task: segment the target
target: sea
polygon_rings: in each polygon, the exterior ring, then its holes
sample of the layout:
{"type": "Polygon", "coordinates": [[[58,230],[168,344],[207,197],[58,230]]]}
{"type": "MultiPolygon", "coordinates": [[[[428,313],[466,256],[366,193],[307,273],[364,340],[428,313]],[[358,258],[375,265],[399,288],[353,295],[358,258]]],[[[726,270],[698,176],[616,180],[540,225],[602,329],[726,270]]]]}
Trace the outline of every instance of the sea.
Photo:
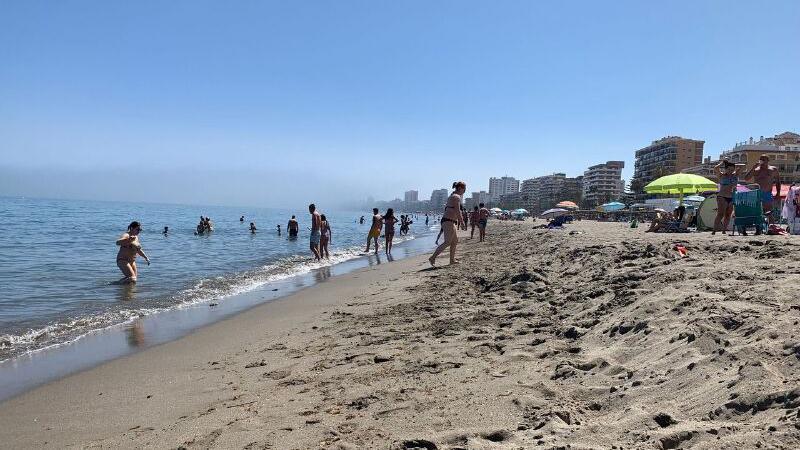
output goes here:
{"type": "MultiPolygon", "coordinates": [[[[136,322],[142,318],[192,308],[221,306],[239,294],[280,285],[290,279],[361,258],[375,257],[362,254],[371,220],[371,211],[327,211],[320,205],[332,226],[330,260],[314,262],[309,249],[310,217],[306,208],[294,210],[245,207],[204,206],[0,197],[0,362],[70,343],[102,330],[136,322]],[[139,242],[153,263],[149,266],[138,258],[139,280],[134,284],[119,284],[122,275],[116,265],[116,241],[133,219],[143,224],[139,242]],[[211,217],[215,231],[206,235],[195,235],[195,229],[201,215],[211,217]],[[300,224],[300,237],[293,241],[286,235],[286,224],[294,213],[300,224]],[[255,223],[258,231],[250,233],[249,222],[255,223]],[[358,223],[363,214],[366,223],[358,223]]],[[[433,222],[426,228],[422,215],[416,220],[407,236],[396,235],[395,240],[402,252],[403,243],[434,233],[433,222]]]]}

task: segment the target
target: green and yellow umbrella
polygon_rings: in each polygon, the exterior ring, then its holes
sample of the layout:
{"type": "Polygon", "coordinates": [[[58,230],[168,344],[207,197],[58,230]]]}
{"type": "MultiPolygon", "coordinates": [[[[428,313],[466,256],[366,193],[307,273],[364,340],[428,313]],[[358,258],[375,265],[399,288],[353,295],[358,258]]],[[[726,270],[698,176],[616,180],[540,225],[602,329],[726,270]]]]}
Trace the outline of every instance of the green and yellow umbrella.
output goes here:
{"type": "Polygon", "coordinates": [[[709,179],[698,175],[682,173],[678,173],[661,177],[646,185],[644,189],[646,193],[655,194],[692,194],[705,191],[717,190],[717,184],[709,179]]]}
{"type": "Polygon", "coordinates": [[[704,177],[698,175],[682,173],[678,173],[661,177],[646,185],[644,191],[650,194],[679,194],[682,204],[683,194],[692,194],[705,191],[717,190],[718,188],[716,183],[704,177]]]}

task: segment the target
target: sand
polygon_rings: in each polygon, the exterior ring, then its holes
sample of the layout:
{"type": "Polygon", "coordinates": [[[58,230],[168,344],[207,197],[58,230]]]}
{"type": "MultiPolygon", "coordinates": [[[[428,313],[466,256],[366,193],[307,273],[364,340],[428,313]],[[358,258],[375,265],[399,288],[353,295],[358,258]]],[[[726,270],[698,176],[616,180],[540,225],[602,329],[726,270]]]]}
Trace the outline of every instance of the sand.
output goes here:
{"type": "Polygon", "coordinates": [[[491,222],[488,243],[464,240],[460,265],[427,270],[424,255],[345,275],[200,330],[183,338],[60,380],[0,404],[0,446],[11,448],[67,447],[114,448],[422,448],[426,449],[573,448],[800,448],[800,340],[797,336],[800,318],[800,241],[795,237],[733,237],[707,234],[650,234],[618,224],[583,221],[561,230],[531,230],[531,224],[491,222]],[[687,247],[686,258],[674,250],[675,244],[687,247]]]}

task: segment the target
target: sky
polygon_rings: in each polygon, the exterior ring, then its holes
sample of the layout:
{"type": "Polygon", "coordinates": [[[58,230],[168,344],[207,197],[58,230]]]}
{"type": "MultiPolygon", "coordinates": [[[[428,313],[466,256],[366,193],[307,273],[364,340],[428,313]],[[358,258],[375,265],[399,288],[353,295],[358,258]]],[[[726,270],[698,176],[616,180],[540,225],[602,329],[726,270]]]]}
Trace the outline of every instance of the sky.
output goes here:
{"type": "Polygon", "coordinates": [[[626,160],[626,179],[632,174],[634,151],[665,135],[678,135],[707,141],[705,154],[715,156],[746,138],[800,130],[800,6],[798,1],[463,1],[139,1],[35,0],[0,3],[0,195],[287,207],[307,203],[337,205],[372,197],[391,200],[409,189],[419,190],[421,199],[459,179],[468,182],[468,191],[488,189],[488,177],[508,175],[523,179],[555,172],[578,176],[587,166],[611,160],[626,160]]]}

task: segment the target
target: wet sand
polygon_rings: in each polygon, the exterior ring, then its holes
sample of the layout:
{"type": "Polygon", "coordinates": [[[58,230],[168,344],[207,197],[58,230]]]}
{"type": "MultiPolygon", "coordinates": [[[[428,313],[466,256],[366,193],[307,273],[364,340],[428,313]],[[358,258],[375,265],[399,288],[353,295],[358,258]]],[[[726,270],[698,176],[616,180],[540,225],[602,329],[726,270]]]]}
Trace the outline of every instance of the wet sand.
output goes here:
{"type": "Polygon", "coordinates": [[[575,448],[797,448],[800,444],[800,341],[797,337],[800,320],[800,241],[795,237],[732,237],[707,234],[650,234],[618,224],[583,222],[558,230],[531,230],[531,224],[491,222],[488,242],[481,244],[462,238],[461,265],[429,270],[423,255],[341,276],[207,327],[185,337],[62,379],[0,404],[0,447],[16,448],[80,446],[118,448],[544,448],[571,446],[575,448]],[[677,243],[689,249],[686,258],[673,249],[677,243]]]}

